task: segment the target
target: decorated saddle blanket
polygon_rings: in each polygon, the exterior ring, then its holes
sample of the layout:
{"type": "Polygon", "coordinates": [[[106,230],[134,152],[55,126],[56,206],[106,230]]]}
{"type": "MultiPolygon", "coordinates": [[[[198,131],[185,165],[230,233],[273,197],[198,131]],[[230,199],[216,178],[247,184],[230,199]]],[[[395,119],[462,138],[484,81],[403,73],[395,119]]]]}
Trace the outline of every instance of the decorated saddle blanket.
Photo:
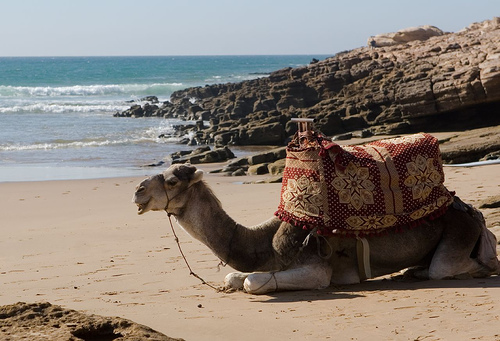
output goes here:
{"type": "Polygon", "coordinates": [[[444,178],[442,162],[437,139],[430,135],[422,133],[393,139],[382,140],[359,146],[340,146],[319,136],[316,142],[303,147],[293,142],[288,145],[287,150],[286,164],[283,177],[280,203],[276,215],[282,220],[307,229],[317,228],[319,233],[327,235],[338,234],[359,236],[383,232],[389,228],[396,228],[405,225],[416,226],[425,219],[435,217],[444,213],[453,200],[453,195],[443,186],[444,178]]]}

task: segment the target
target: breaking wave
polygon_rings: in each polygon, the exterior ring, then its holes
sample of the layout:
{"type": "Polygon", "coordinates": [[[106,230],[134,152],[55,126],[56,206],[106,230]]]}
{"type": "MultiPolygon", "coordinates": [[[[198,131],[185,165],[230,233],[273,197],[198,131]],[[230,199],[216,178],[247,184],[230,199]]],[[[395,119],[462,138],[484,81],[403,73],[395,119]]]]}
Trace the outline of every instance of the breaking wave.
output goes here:
{"type": "Polygon", "coordinates": [[[53,139],[43,142],[35,142],[21,143],[15,142],[0,144],[0,152],[31,151],[41,151],[65,149],[77,149],[97,147],[116,146],[146,145],[157,144],[168,144],[177,142],[182,138],[175,135],[175,130],[173,126],[180,123],[190,123],[191,121],[186,122],[174,120],[161,120],[160,123],[153,126],[142,128],[137,128],[133,131],[129,131],[125,133],[119,131],[109,132],[108,136],[94,137],[87,137],[80,139],[67,139],[59,138],[53,139]]]}
{"type": "Polygon", "coordinates": [[[182,88],[182,83],[153,83],[148,84],[106,85],[79,85],[64,87],[37,87],[15,86],[0,86],[0,113],[92,113],[97,112],[112,113],[130,108],[130,101],[139,102],[142,97],[153,95],[157,96],[161,102],[170,99],[171,93],[182,88]]]}
{"type": "Polygon", "coordinates": [[[39,103],[14,104],[6,107],[0,107],[0,113],[85,113],[102,112],[107,113],[126,110],[130,105],[118,104],[110,104],[72,103],[43,103],[37,102],[39,103]]]}
{"type": "Polygon", "coordinates": [[[183,83],[155,83],[151,84],[125,84],[121,85],[117,84],[103,85],[84,85],[62,86],[55,87],[47,86],[38,86],[34,87],[20,86],[0,86],[0,97],[49,97],[72,96],[107,96],[112,95],[139,96],[155,94],[164,94],[165,97],[169,97],[172,92],[183,88],[183,83]]]}
{"type": "Polygon", "coordinates": [[[139,138],[126,138],[114,140],[73,141],[65,141],[61,140],[48,143],[18,144],[0,145],[0,151],[8,152],[11,151],[25,151],[48,150],[62,149],[81,148],[101,147],[110,146],[114,146],[136,144],[156,142],[169,143],[176,142],[180,138],[161,139],[145,137],[139,138]]]}

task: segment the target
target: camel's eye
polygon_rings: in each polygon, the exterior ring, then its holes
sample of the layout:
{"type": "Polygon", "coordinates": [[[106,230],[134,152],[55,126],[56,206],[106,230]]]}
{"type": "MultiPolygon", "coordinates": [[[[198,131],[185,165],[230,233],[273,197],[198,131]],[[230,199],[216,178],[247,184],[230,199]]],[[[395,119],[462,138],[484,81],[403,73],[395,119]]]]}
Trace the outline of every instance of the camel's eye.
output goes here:
{"type": "Polygon", "coordinates": [[[165,181],[167,185],[172,186],[174,186],[179,182],[178,178],[174,177],[172,177],[170,178],[165,181]]]}
{"type": "Polygon", "coordinates": [[[143,186],[138,186],[140,187],[136,188],[136,192],[139,192],[137,193],[144,191],[145,189],[145,187],[143,186]]]}

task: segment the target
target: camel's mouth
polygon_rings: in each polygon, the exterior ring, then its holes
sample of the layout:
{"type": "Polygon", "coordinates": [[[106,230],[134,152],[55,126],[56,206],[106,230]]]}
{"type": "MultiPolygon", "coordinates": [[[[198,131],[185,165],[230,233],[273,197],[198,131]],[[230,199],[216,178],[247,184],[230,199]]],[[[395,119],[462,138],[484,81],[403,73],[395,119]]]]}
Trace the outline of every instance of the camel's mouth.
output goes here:
{"type": "Polygon", "coordinates": [[[144,213],[144,211],[145,205],[141,204],[137,204],[138,208],[138,213],[139,215],[143,213],[144,213]]]}
{"type": "Polygon", "coordinates": [[[138,208],[138,212],[136,212],[140,215],[144,213],[145,213],[147,205],[147,203],[143,204],[136,203],[136,204],[138,208]]]}

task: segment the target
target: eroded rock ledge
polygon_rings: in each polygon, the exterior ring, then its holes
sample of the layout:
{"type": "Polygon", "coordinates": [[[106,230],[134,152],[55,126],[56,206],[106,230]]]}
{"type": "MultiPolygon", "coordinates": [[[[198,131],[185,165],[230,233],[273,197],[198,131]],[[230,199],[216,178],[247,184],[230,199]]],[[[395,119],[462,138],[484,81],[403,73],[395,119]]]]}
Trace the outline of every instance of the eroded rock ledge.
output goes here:
{"type": "Polygon", "coordinates": [[[169,337],[150,328],[119,317],[107,317],[86,314],[73,310],[67,309],[48,303],[26,303],[21,302],[0,307],[0,339],[5,341],[12,340],[26,340],[49,341],[57,340],[84,341],[96,340],[137,341],[149,340],[154,341],[177,341],[182,340],[169,337]]]}
{"type": "Polygon", "coordinates": [[[317,128],[328,136],[362,130],[370,134],[393,134],[423,131],[427,132],[500,125],[500,44],[500,17],[488,21],[473,24],[459,32],[435,36],[423,41],[414,41],[393,46],[375,48],[365,47],[342,53],[322,61],[316,61],[304,67],[283,69],[272,73],[267,77],[237,83],[221,84],[190,88],[173,93],[169,101],[160,106],[150,104],[146,111],[148,116],[172,117],[210,122],[210,127],[205,127],[201,124],[194,128],[199,143],[214,143],[221,146],[228,144],[281,145],[297,128],[289,122],[291,117],[313,117],[317,119],[317,128]]]}

